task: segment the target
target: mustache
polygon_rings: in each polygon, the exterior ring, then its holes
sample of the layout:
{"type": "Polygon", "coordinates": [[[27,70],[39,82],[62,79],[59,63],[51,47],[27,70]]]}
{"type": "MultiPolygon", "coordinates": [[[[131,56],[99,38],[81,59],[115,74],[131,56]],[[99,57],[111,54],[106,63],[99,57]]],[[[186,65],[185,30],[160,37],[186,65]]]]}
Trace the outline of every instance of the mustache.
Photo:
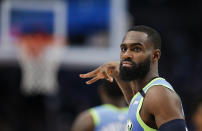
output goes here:
{"type": "Polygon", "coordinates": [[[130,62],[134,65],[136,65],[136,63],[131,60],[133,59],[129,58],[125,58],[127,59],[123,59],[121,62],[121,66],[124,61],[130,62]]]}

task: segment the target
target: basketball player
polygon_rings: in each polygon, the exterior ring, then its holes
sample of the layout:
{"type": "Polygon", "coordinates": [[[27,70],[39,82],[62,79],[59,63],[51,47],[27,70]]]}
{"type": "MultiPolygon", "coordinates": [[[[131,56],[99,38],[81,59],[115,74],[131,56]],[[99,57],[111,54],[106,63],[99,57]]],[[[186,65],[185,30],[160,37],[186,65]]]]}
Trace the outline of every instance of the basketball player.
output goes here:
{"type": "Polygon", "coordinates": [[[101,85],[99,87],[99,92],[103,105],[98,106],[90,109],[81,113],[75,121],[72,128],[72,131],[124,131],[126,130],[127,116],[128,108],[125,107],[126,105],[123,95],[115,81],[112,83],[106,80],[103,80],[101,85]]]}
{"type": "Polygon", "coordinates": [[[179,97],[175,92],[172,86],[163,78],[159,77],[158,70],[158,62],[160,58],[161,52],[161,39],[159,33],[153,29],[149,27],[145,26],[136,26],[128,30],[120,46],[121,51],[120,58],[120,62],[113,62],[107,63],[99,67],[95,70],[86,74],[81,74],[80,77],[83,78],[93,78],[85,83],[90,84],[100,79],[106,79],[110,81],[116,80],[124,95],[126,100],[129,105],[128,120],[127,125],[129,131],[157,131],[155,130],[164,131],[183,131],[187,130],[184,118],[182,106],[181,101],[179,97]]]}

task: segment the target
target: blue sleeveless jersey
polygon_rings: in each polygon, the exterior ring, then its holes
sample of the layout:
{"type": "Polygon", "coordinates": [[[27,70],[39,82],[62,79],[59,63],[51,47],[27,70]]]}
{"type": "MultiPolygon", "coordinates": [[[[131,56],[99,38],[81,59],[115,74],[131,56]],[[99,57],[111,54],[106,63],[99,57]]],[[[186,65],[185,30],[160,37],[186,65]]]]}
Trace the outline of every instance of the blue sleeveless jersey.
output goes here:
{"type": "MultiPolygon", "coordinates": [[[[143,102],[144,97],[138,92],[133,98],[130,103],[129,107],[128,116],[127,125],[128,131],[157,131],[157,130],[150,127],[146,125],[142,119],[141,118],[139,113],[143,102]]],[[[163,87],[169,88],[169,89],[174,91],[173,87],[164,79],[159,77],[154,79],[146,85],[143,89],[144,93],[146,94],[147,91],[150,87],[158,85],[165,86],[163,87]]]]}
{"type": "Polygon", "coordinates": [[[98,106],[90,109],[89,112],[92,116],[94,121],[95,129],[95,131],[125,131],[127,130],[126,126],[127,122],[127,118],[128,108],[118,108],[110,104],[106,104],[104,105],[98,106]]]}

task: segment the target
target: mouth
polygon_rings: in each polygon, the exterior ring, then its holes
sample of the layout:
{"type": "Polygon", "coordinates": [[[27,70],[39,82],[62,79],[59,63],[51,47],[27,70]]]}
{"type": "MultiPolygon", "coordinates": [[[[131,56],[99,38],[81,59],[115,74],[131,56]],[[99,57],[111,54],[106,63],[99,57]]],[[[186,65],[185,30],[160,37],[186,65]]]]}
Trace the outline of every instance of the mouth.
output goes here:
{"type": "Polygon", "coordinates": [[[122,64],[123,67],[132,67],[133,65],[133,63],[129,61],[123,61],[122,64]]]}

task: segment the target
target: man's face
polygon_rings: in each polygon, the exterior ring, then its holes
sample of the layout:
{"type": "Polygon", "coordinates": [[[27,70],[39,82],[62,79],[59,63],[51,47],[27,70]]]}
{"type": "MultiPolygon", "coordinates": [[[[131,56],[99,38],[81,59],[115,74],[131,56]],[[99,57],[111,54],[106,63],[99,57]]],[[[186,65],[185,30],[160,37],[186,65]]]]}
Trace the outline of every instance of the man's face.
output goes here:
{"type": "Polygon", "coordinates": [[[141,32],[131,31],[127,33],[120,47],[121,47],[120,62],[120,77],[122,80],[129,81],[140,79],[144,78],[146,76],[150,69],[151,60],[151,56],[153,47],[148,42],[147,34],[143,32],[141,32]]]}

